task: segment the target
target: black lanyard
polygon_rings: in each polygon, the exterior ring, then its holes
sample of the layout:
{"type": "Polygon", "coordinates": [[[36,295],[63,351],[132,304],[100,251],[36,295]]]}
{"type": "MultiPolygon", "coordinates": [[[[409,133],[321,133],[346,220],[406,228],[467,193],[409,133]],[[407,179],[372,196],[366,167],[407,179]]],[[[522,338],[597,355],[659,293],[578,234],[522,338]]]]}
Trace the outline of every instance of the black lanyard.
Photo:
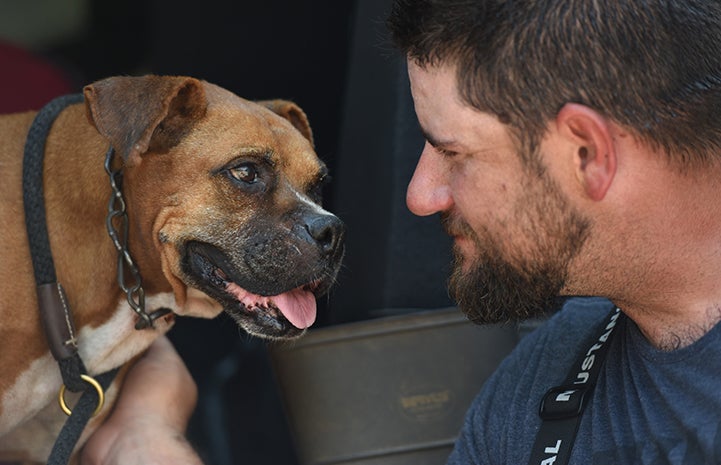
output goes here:
{"type": "Polygon", "coordinates": [[[569,463],[574,440],[579,426],[584,409],[590,399],[609,347],[616,325],[623,314],[617,307],[610,315],[588,346],[588,350],[579,357],[562,385],[552,388],[546,392],[542,399],[539,412],[542,422],[535,441],[528,465],[565,465],[569,463]]]}

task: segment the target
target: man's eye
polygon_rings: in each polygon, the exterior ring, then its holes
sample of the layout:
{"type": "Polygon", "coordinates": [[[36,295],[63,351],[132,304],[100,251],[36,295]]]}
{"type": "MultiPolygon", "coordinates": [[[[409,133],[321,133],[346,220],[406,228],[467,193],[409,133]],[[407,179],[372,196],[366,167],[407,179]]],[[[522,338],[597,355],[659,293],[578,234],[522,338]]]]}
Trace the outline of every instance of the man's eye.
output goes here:
{"type": "Polygon", "coordinates": [[[436,151],[441,155],[447,157],[452,157],[458,154],[457,153],[457,152],[442,148],[438,147],[436,147],[436,151]]]}
{"type": "Polygon", "coordinates": [[[230,173],[232,177],[240,181],[251,184],[257,182],[259,179],[259,174],[257,168],[251,163],[245,163],[229,169],[229,173],[230,173]]]}

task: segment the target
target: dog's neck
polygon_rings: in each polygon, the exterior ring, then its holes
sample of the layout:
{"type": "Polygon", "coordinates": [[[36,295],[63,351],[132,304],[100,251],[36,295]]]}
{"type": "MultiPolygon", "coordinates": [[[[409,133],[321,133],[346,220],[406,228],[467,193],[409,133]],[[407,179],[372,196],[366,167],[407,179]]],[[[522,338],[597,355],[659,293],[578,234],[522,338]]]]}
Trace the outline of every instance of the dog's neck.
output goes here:
{"type": "MultiPolygon", "coordinates": [[[[109,179],[104,167],[104,157],[107,150],[107,142],[89,125],[81,127],[73,126],[74,130],[85,132],[71,138],[60,132],[65,137],[51,136],[47,142],[45,166],[53,166],[54,170],[45,172],[45,195],[47,204],[54,206],[47,211],[48,232],[51,238],[51,248],[56,264],[58,280],[64,287],[73,306],[77,325],[97,325],[110,316],[110,312],[125,295],[117,283],[116,267],[118,254],[107,232],[106,219],[108,212],[108,202],[112,194],[109,179]],[[96,154],[98,159],[88,160],[88,154],[96,154]],[[79,146],[77,141],[83,141],[84,146],[79,146]]],[[[139,235],[132,216],[134,198],[126,196],[125,200],[130,214],[130,249],[142,273],[144,290],[150,295],[171,290],[155,264],[159,261],[157,251],[136,239],[139,235]]],[[[66,112],[60,115],[56,124],[61,125],[65,118],[77,121],[84,110],[81,105],[68,108],[66,112]]],[[[132,282],[132,277],[127,276],[127,281],[132,282]]]]}

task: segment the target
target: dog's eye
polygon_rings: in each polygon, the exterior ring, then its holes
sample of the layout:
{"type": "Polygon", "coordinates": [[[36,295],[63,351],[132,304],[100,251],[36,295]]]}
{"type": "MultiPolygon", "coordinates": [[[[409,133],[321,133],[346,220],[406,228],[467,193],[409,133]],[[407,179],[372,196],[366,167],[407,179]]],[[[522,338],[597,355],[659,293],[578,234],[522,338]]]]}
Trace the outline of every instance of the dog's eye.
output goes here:
{"type": "Polygon", "coordinates": [[[316,182],[309,190],[309,195],[312,200],[320,205],[322,204],[323,192],[323,188],[330,182],[330,177],[327,173],[323,173],[316,182]]]}
{"type": "Polygon", "coordinates": [[[257,182],[259,178],[259,174],[257,168],[251,163],[245,163],[229,169],[229,173],[236,179],[243,182],[251,184],[257,182]]]}

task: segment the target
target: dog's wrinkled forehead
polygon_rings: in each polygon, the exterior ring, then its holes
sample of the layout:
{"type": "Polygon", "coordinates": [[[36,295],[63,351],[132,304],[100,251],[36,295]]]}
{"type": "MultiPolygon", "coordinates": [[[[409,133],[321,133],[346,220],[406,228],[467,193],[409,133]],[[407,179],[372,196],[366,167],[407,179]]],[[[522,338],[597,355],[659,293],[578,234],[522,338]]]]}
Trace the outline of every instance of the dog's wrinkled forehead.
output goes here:
{"type": "Polygon", "coordinates": [[[276,113],[280,101],[266,102],[251,102],[215,85],[205,83],[208,106],[206,116],[190,137],[205,145],[212,140],[212,151],[222,157],[230,154],[263,157],[276,166],[289,178],[307,183],[313,183],[325,168],[313,149],[311,132],[305,116],[299,108],[289,102],[281,102],[286,106],[291,105],[293,110],[303,116],[300,122],[296,113],[282,114],[276,113]]]}

